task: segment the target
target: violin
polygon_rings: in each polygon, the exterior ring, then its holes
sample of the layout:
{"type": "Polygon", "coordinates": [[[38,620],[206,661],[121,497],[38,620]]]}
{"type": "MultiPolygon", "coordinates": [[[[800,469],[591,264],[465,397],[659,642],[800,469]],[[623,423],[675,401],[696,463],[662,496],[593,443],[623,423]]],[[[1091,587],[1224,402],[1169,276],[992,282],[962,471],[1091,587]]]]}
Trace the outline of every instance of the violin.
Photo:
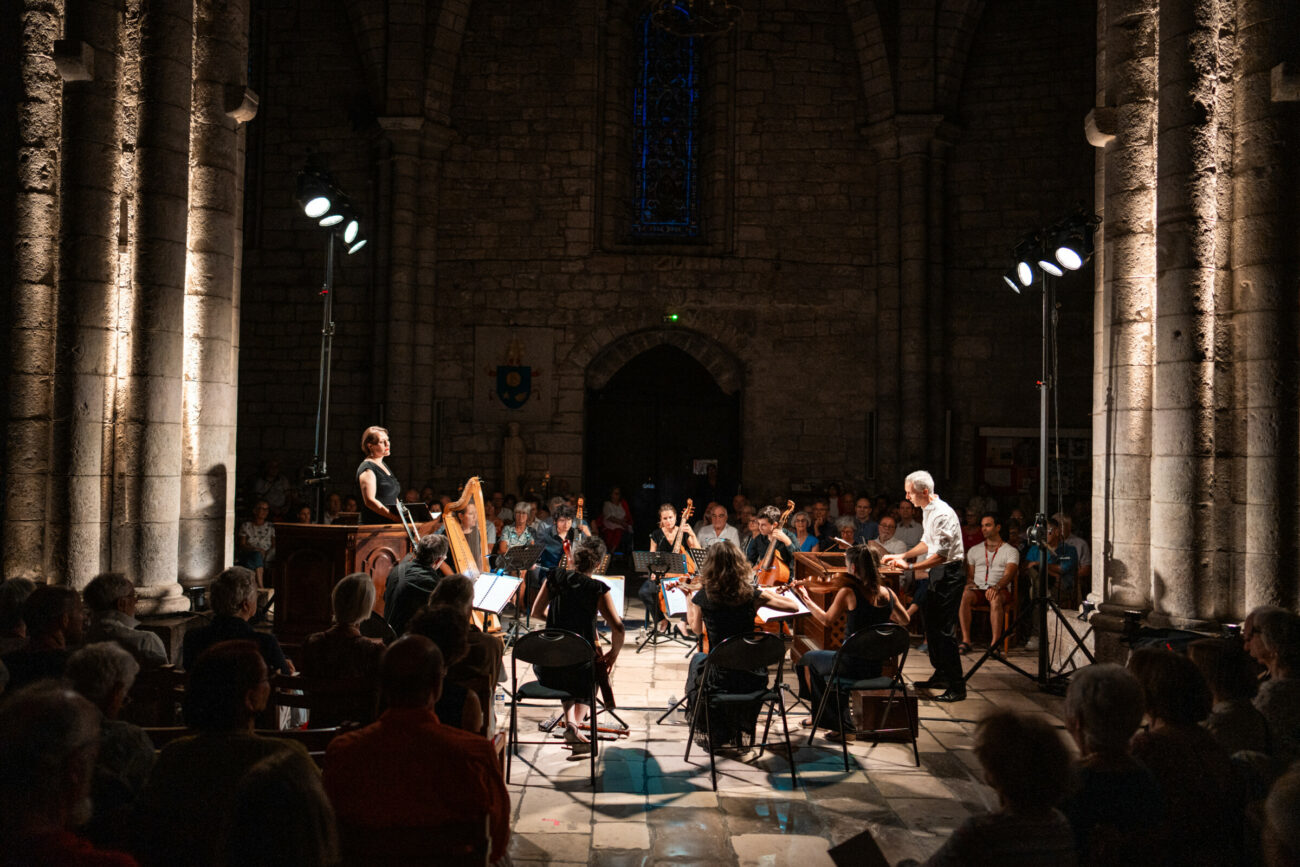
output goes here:
{"type": "Polygon", "coordinates": [[[777,531],[783,531],[794,510],[795,504],[793,500],[787,500],[786,508],[782,513],[777,526],[773,529],[765,555],[755,569],[754,578],[757,585],[766,586],[788,583],[790,578],[789,567],[779,559],[775,557],[775,552],[777,540],[776,535],[777,531]]]}

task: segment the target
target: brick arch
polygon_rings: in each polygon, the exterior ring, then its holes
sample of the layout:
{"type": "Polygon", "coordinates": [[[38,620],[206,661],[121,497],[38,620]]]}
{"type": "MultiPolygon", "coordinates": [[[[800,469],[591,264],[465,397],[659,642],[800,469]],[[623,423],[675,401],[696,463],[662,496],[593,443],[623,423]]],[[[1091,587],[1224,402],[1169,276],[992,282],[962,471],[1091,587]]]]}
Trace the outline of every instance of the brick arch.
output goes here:
{"type": "Polygon", "coordinates": [[[729,395],[737,393],[744,385],[744,366],[739,356],[715,339],[698,332],[680,328],[652,327],[615,336],[606,329],[587,335],[568,356],[565,363],[584,370],[586,388],[601,389],[626,364],[641,353],[662,345],[671,345],[687,353],[708,370],[722,390],[729,395]]]}

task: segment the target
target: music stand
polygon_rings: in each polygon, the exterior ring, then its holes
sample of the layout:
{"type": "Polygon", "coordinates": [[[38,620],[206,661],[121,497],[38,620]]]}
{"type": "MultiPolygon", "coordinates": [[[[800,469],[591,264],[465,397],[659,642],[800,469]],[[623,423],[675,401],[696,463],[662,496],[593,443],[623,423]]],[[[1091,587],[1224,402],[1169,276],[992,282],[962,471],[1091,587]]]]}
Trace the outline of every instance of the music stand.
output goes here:
{"type": "MultiPolygon", "coordinates": [[[[538,542],[530,545],[512,547],[498,557],[498,569],[510,573],[524,573],[531,569],[546,548],[538,542]]],[[[531,631],[531,600],[528,593],[527,580],[525,575],[523,589],[524,624],[520,624],[520,605],[516,599],[514,615],[506,631],[503,639],[509,645],[521,635],[531,631]]]]}
{"type": "MultiPolygon", "coordinates": [[[[687,574],[686,554],[667,552],[633,551],[634,570],[639,573],[648,573],[662,595],[663,589],[663,579],[666,574],[687,574]]],[[[653,616],[650,610],[646,610],[647,634],[638,645],[636,653],[640,653],[647,645],[654,646],[666,642],[674,642],[685,643],[688,647],[695,645],[689,639],[671,629],[661,632],[653,627],[653,616]]]]}

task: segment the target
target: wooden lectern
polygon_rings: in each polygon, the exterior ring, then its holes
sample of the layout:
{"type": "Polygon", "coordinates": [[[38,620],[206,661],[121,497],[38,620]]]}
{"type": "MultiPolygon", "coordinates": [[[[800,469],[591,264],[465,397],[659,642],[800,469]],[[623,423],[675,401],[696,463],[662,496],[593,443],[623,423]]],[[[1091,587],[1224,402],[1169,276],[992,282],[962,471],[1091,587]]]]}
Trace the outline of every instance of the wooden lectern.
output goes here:
{"type": "MultiPolygon", "coordinates": [[[[276,523],[276,558],[270,566],[270,580],[275,592],[275,633],[282,643],[299,644],[310,634],[328,629],[332,623],[331,593],[338,581],[355,571],[369,574],[376,589],[374,611],[383,614],[383,597],[388,574],[411,550],[409,537],[401,524],[375,525],[329,525],[276,523]]],[[[433,531],[431,524],[419,527],[422,533],[433,531]]]]}

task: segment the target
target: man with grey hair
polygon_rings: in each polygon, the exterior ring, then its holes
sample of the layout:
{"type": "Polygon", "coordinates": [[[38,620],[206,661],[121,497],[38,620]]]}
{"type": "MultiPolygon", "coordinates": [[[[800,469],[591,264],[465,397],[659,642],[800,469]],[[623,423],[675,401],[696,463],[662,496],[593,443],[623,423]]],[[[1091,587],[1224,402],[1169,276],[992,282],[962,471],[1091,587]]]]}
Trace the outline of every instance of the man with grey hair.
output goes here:
{"type": "Polygon", "coordinates": [[[929,589],[922,605],[929,657],[936,673],[927,681],[917,683],[918,687],[945,690],[934,700],[944,702],[964,701],[966,693],[957,639],[959,611],[965,583],[965,557],[960,520],[954,510],[935,493],[933,477],[923,469],[909,474],[905,481],[905,493],[910,502],[922,511],[923,536],[920,542],[902,554],[891,554],[882,558],[882,564],[907,569],[907,560],[916,559],[910,568],[929,571],[929,589]]]}
{"type": "Polygon", "coordinates": [[[420,539],[410,557],[402,561],[389,573],[384,591],[384,617],[397,635],[403,634],[407,624],[417,611],[428,602],[429,596],[442,577],[439,568],[446,559],[449,546],[446,536],[441,534],[429,534],[420,539]]]}
{"type": "Polygon", "coordinates": [[[139,726],[117,719],[140,668],[133,655],[113,640],[87,645],[73,654],[68,663],[66,677],[73,689],[100,709],[100,747],[94,770],[92,789],[93,815],[84,832],[94,842],[107,845],[126,843],[123,833],[132,808],[147,781],[156,759],[153,743],[139,726]]]}
{"type": "Polygon", "coordinates": [[[188,631],[183,639],[182,652],[183,667],[188,671],[206,649],[220,642],[232,640],[248,640],[256,643],[270,673],[292,673],[295,667],[287,660],[276,638],[271,634],[255,630],[249,622],[257,612],[257,580],[253,571],[244,567],[235,566],[225,569],[213,582],[210,589],[211,606],[214,616],[209,624],[188,631]]]}
{"type": "Polygon", "coordinates": [[[0,709],[0,802],[6,806],[0,813],[0,839],[4,840],[3,862],[19,864],[135,865],[135,860],[124,854],[99,850],[72,832],[91,818],[91,780],[99,744],[98,713],[90,702],[63,686],[52,682],[35,684],[14,694],[0,709]]]}
{"type": "Polygon", "coordinates": [[[140,622],[134,618],[137,602],[136,586],[122,573],[111,572],[98,575],[87,585],[83,593],[84,601],[91,612],[85,639],[89,642],[115,641],[134,656],[144,667],[156,667],[168,663],[167,654],[160,637],[153,633],[139,628],[140,622]]]}

